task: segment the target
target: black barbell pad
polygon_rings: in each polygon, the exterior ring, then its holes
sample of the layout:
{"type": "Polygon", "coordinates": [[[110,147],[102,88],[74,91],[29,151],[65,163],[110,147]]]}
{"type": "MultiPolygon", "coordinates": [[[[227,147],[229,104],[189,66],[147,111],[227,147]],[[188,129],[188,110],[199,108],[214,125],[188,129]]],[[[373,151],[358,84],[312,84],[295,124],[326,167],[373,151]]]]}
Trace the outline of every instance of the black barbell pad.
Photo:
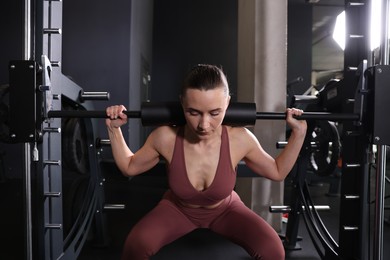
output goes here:
{"type": "Polygon", "coordinates": [[[255,125],[256,121],[256,105],[255,103],[233,102],[231,103],[230,103],[228,108],[224,119],[223,124],[233,126],[246,126],[255,125]]]}
{"type": "Polygon", "coordinates": [[[147,126],[170,125],[185,125],[185,119],[184,115],[183,110],[179,102],[145,102],[141,104],[141,121],[143,126],[147,126]]]}
{"type": "MultiPolygon", "coordinates": [[[[183,125],[186,123],[184,113],[181,104],[178,102],[162,102],[158,103],[146,102],[141,105],[141,118],[143,127],[144,126],[171,125],[183,125]]],[[[256,121],[256,104],[254,103],[234,102],[230,103],[223,121],[223,124],[227,125],[236,126],[245,126],[254,125],[256,121]]]]}

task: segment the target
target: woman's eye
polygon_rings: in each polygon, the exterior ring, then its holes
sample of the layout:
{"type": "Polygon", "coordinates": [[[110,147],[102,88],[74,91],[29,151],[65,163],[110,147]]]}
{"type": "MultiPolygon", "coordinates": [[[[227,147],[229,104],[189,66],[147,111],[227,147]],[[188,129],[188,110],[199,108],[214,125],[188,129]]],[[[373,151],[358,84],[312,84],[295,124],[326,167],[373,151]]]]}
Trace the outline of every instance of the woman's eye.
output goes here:
{"type": "Polygon", "coordinates": [[[218,116],[219,114],[219,112],[214,112],[209,114],[211,114],[211,116],[218,116]]]}
{"type": "Polygon", "coordinates": [[[195,111],[189,111],[189,114],[192,116],[197,116],[199,113],[195,111]]]}

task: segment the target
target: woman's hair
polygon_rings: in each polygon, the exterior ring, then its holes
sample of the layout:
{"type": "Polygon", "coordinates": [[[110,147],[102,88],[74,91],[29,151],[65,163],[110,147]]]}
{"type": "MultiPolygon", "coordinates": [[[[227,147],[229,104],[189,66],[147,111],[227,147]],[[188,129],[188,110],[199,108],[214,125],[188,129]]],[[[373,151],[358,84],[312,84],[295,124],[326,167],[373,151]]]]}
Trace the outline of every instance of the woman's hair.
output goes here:
{"type": "Polygon", "coordinates": [[[185,79],[182,88],[181,95],[184,96],[187,89],[210,90],[217,88],[224,88],[227,95],[229,95],[229,88],[228,84],[227,79],[224,73],[221,69],[214,65],[204,64],[198,64],[190,70],[185,79]]]}

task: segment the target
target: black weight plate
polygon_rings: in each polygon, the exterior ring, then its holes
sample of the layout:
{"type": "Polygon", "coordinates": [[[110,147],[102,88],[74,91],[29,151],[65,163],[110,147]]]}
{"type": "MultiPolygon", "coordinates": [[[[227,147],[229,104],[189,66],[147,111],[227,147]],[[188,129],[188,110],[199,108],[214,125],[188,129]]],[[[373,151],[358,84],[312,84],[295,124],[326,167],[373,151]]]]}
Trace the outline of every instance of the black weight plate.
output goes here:
{"type": "Polygon", "coordinates": [[[312,139],[311,141],[313,145],[312,150],[310,156],[310,167],[312,171],[316,174],[320,176],[327,176],[331,175],[334,171],[337,165],[339,159],[341,146],[338,131],[334,123],[327,121],[317,121],[314,129],[312,133],[312,139]]]}
{"type": "Polygon", "coordinates": [[[82,122],[82,119],[75,118],[71,118],[65,123],[64,130],[62,136],[63,140],[62,145],[63,150],[62,159],[64,163],[64,167],[69,170],[77,172],[81,174],[87,174],[89,171],[88,148],[85,128],[82,122]]]}

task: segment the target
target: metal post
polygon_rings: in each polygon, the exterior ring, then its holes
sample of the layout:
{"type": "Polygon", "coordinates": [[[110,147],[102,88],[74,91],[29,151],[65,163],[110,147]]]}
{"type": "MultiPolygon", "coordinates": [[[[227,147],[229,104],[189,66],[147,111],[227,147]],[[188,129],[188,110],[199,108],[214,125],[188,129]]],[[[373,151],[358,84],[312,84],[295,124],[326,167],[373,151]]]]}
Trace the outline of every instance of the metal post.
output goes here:
{"type": "MultiPolygon", "coordinates": [[[[24,203],[25,225],[25,246],[26,250],[25,255],[27,260],[32,260],[32,231],[31,200],[31,147],[30,143],[24,143],[24,174],[23,178],[24,194],[24,203]]],[[[25,0],[24,3],[24,60],[31,60],[31,33],[32,29],[31,22],[31,0],[25,0]]]]}
{"type": "Polygon", "coordinates": [[[381,27],[380,54],[380,63],[383,65],[389,65],[389,46],[388,42],[389,34],[388,32],[389,28],[388,21],[389,23],[389,9],[390,5],[389,0],[382,0],[382,7],[381,12],[382,10],[381,17],[381,27]]]}
{"type": "Polygon", "coordinates": [[[376,197],[375,212],[376,210],[375,217],[374,246],[374,260],[383,260],[383,240],[384,218],[384,204],[385,186],[385,182],[386,156],[386,146],[381,144],[378,148],[377,172],[376,181],[376,197]]]}
{"type": "MultiPolygon", "coordinates": [[[[376,193],[375,216],[374,246],[374,260],[383,260],[383,243],[384,221],[384,211],[385,181],[386,163],[386,145],[379,145],[378,148],[377,171],[376,172],[376,193]]],[[[388,33],[389,13],[390,0],[382,0],[381,27],[380,63],[383,65],[389,65],[388,33]]]]}
{"type": "Polygon", "coordinates": [[[24,177],[23,181],[24,189],[24,197],[25,203],[24,201],[25,219],[25,235],[26,255],[26,259],[31,260],[32,258],[32,227],[31,204],[31,151],[31,147],[29,143],[24,143],[24,177]]]}
{"type": "Polygon", "coordinates": [[[31,0],[25,0],[24,3],[24,59],[27,60],[31,59],[31,27],[31,0]]]}

